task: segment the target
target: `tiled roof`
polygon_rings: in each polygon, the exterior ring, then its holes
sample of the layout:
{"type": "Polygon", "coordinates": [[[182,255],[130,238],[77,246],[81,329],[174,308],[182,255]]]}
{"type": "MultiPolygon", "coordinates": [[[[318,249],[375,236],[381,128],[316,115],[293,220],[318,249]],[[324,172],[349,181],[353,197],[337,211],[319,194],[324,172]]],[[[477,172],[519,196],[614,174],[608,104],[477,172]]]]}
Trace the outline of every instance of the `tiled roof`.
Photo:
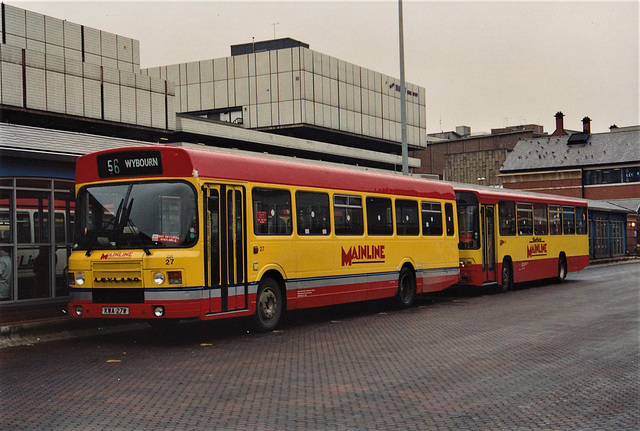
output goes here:
{"type": "Polygon", "coordinates": [[[584,143],[567,144],[571,136],[545,137],[519,141],[499,172],[503,173],[530,171],[538,171],[551,169],[609,165],[624,163],[640,162],[640,130],[635,130],[627,131],[590,134],[584,143]]]}
{"type": "Polygon", "coordinates": [[[54,154],[64,156],[78,156],[96,151],[112,148],[118,148],[136,145],[154,145],[147,142],[82,133],[41,128],[28,126],[0,123],[0,149],[7,149],[25,152],[54,154]]]}

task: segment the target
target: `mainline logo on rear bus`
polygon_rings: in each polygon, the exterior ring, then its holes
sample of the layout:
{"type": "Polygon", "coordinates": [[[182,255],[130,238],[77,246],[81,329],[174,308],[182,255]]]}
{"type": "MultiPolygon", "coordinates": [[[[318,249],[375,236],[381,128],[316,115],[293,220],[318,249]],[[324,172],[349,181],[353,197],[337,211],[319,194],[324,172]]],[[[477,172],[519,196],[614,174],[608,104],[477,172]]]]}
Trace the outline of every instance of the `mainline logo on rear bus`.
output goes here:
{"type": "Polygon", "coordinates": [[[543,238],[538,238],[534,237],[527,247],[527,258],[538,256],[547,256],[547,244],[541,239],[543,238]]]}
{"type": "Polygon", "coordinates": [[[351,266],[352,264],[373,263],[383,263],[385,260],[385,245],[361,245],[359,246],[352,246],[345,251],[344,247],[341,247],[342,255],[342,266],[351,266]]]}

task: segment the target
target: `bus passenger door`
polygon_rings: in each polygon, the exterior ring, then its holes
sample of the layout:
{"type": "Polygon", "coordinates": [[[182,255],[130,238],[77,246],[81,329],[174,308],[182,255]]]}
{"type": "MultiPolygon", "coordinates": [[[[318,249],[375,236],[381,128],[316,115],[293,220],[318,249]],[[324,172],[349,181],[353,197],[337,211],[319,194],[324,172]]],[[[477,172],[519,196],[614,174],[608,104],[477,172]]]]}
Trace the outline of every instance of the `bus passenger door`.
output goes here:
{"type": "Polygon", "coordinates": [[[248,292],[246,278],[246,261],[245,256],[246,242],[244,192],[241,186],[221,185],[207,187],[207,286],[209,293],[209,313],[223,312],[244,309],[248,308],[248,292]]]}
{"type": "Polygon", "coordinates": [[[482,264],[483,278],[483,282],[496,282],[496,265],[495,230],[494,205],[481,205],[482,231],[482,244],[483,260],[482,264]]]}

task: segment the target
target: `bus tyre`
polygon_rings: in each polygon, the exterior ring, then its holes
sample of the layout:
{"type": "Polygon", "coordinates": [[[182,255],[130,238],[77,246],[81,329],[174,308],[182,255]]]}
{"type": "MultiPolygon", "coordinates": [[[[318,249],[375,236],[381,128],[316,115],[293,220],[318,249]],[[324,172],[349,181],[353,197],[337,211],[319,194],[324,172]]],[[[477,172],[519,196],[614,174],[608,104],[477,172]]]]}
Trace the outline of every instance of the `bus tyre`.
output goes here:
{"type": "Polygon", "coordinates": [[[399,274],[398,289],[396,296],[396,302],[399,307],[403,309],[411,307],[415,301],[416,293],[416,281],[412,270],[405,266],[402,269],[399,274]]]}
{"type": "Polygon", "coordinates": [[[565,280],[567,275],[567,265],[566,260],[564,256],[560,256],[558,264],[558,273],[557,282],[562,284],[565,280]]]}
{"type": "Polygon", "coordinates": [[[510,261],[504,261],[502,267],[502,283],[499,287],[501,292],[505,292],[509,291],[513,289],[513,273],[510,261]]]}
{"type": "Polygon", "coordinates": [[[256,308],[254,318],[255,324],[258,331],[265,332],[273,330],[277,327],[281,317],[283,309],[283,304],[282,295],[279,284],[273,278],[265,277],[259,284],[256,300],[256,308]]]}

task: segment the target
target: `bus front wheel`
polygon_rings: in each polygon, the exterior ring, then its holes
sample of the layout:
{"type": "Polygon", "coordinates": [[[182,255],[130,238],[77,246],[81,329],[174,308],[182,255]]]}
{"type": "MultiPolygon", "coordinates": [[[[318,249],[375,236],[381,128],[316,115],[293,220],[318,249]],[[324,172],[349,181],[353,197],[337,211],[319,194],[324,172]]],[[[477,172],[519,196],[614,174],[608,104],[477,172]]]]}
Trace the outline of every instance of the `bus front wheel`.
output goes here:
{"type": "Polygon", "coordinates": [[[403,267],[399,274],[398,289],[396,296],[396,302],[400,308],[408,308],[412,306],[415,300],[416,294],[416,281],[412,270],[407,267],[403,267]]]}
{"type": "Polygon", "coordinates": [[[256,300],[256,308],[254,316],[254,321],[258,330],[264,332],[274,330],[277,326],[281,317],[283,309],[283,304],[282,295],[279,284],[272,278],[266,277],[259,284],[256,300]]]}
{"type": "Polygon", "coordinates": [[[504,260],[502,267],[502,282],[499,287],[501,292],[506,292],[512,290],[513,286],[513,272],[510,261],[504,260]]]}

